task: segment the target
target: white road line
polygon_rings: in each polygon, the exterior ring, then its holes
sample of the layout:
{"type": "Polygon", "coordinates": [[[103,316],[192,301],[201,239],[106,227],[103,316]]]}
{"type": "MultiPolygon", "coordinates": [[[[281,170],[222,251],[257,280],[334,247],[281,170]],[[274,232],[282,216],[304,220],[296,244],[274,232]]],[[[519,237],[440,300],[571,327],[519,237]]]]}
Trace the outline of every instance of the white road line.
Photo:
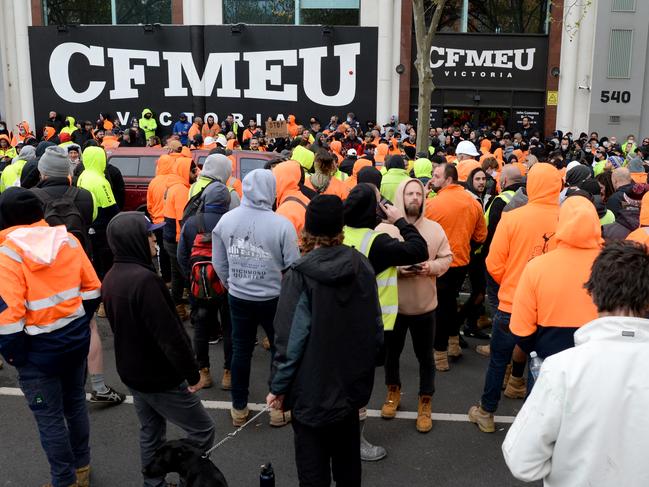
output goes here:
{"type": "MultiPolygon", "coordinates": [[[[465,422],[469,422],[468,418],[466,414],[443,413],[432,413],[432,419],[436,421],[465,422]]],[[[217,401],[203,400],[202,403],[206,409],[215,410],[230,410],[232,404],[228,401],[217,401]]],[[[22,391],[18,388],[0,387],[0,396],[23,396],[22,391]]],[[[396,415],[396,419],[402,419],[415,420],[417,417],[417,413],[408,411],[398,411],[396,415]]],[[[511,416],[495,416],[495,422],[508,424],[513,423],[515,417],[511,416]]],[[[253,403],[248,405],[249,409],[253,411],[261,411],[266,405],[253,403]]],[[[367,409],[368,416],[376,418],[380,417],[380,410],[367,409]]],[[[125,404],[132,404],[133,400],[132,396],[126,396],[125,404]]],[[[90,399],[90,394],[87,394],[85,398],[90,399]]]]}

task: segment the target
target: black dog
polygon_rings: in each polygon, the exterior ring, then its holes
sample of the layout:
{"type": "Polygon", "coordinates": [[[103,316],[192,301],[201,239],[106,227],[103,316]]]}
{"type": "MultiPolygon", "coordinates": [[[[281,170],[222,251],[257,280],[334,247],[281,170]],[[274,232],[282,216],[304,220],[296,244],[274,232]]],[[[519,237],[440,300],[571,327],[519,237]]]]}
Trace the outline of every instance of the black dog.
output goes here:
{"type": "Polygon", "coordinates": [[[196,442],[188,439],[181,439],[167,442],[157,450],[151,463],[144,468],[143,473],[149,477],[161,477],[171,472],[178,473],[185,483],[185,487],[229,487],[221,471],[213,464],[209,458],[203,458],[204,451],[199,448],[196,442]]]}

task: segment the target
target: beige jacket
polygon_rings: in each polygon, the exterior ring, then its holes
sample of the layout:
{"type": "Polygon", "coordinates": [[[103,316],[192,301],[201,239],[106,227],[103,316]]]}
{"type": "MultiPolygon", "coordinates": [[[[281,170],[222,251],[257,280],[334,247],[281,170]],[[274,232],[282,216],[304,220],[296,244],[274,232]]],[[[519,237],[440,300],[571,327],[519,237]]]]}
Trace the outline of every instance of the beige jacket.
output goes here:
{"type": "MultiPolygon", "coordinates": [[[[444,231],[438,223],[424,217],[424,207],[423,202],[419,217],[414,225],[428,244],[429,259],[427,262],[430,269],[430,275],[404,276],[401,271],[404,268],[399,268],[398,286],[399,300],[399,313],[406,315],[419,315],[435,310],[437,306],[436,278],[444,274],[448,269],[452,261],[453,255],[448,240],[444,231]]],[[[421,186],[422,192],[425,196],[423,184],[417,179],[406,179],[398,186],[393,204],[405,213],[404,202],[404,192],[407,184],[414,181],[421,186]]],[[[375,230],[386,233],[395,238],[403,240],[398,229],[394,225],[382,223],[375,230]]]]}

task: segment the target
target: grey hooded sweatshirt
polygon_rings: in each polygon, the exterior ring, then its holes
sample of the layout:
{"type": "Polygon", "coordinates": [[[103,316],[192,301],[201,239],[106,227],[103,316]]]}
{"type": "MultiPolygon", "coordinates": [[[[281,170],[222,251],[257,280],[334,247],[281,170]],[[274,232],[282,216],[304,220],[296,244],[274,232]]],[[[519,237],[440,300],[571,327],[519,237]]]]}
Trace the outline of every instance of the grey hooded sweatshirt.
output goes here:
{"type": "MultiPolygon", "coordinates": [[[[200,178],[208,178],[212,180],[216,180],[226,185],[232,174],[232,163],[228,157],[222,154],[211,154],[206,159],[201,170],[200,178]]],[[[229,210],[232,210],[240,205],[240,200],[239,196],[234,189],[230,188],[230,195],[231,197],[229,210]]]]}
{"type": "Polygon", "coordinates": [[[243,180],[243,198],[239,207],[223,215],[213,231],[212,249],[212,262],[221,282],[225,283],[230,294],[237,298],[252,301],[266,301],[280,296],[282,272],[300,257],[295,229],[289,220],[272,212],[272,206],[276,198],[276,182],[271,170],[257,169],[250,172],[243,180]]]}

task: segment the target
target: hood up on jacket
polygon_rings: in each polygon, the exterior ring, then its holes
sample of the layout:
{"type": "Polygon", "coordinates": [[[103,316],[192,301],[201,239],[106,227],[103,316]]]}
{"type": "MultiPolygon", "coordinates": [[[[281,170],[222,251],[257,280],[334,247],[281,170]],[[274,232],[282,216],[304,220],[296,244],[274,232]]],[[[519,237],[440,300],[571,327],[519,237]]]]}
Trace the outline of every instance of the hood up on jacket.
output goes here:
{"type": "Polygon", "coordinates": [[[154,271],[148,238],[148,229],[147,220],[143,213],[134,211],[120,213],[111,220],[107,228],[107,237],[108,243],[114,255],[114,262],[135,263],[154,271]]]}
{"type": "Polygon", "coordinates": [[[481,141],[480,146],[480,151],[483,155],[486,154],[490,153],[491,149],[491,145],[492,145],[490,140],[485,138],[481,141]]]}
{"type": "Polygon", "coordinates": [[[12,160],[12,163],[22,159],[28,163],[34,161],[36,158],[36,149],[30,145],[22,147],[17,157],[12,160]]]}
{"type": "Polygon", "coordinates": [[[57,145],[49,141],[41,141],[37,146],[35,152],[35,157],[40,158],[44,153],[47,148],[48,147],[57,145]]]}
{"type": "Polygon", "coordinates": [[[181,183],[187,187],[190,187],[190,173],[193,160],[185,157],[178,157],[175,161],[171,173],[174,177],[174,184],[181,183]]]}
{"type": "Polygon", "coordinates": [[[290,194],[300,191],[299,186],[302,179],[302,170],[299,162],[292,160],[285,161],[277,165],[271,170],[276,180],[277,206],[279,207],[290,194]]]}
{"type": "MultiPolygon", "coordinates": [[[[310,252],[296,262],[294,268],[301,273],[323,284],[330,286],[334,286],[348,283],[354,279],[358,275],[362,260],[354,255],[354,249],[345,245],[340,245],[333,247],[321,247],[310,252]]],[[[355,297],[351,295],[345,297],[345,301],[350,301],[355,297]]]]}
{"type": "Polygon", "coordinates": [[[426,200],[424,186],[419,179],[413,178],[405,179],[398,185],[395,193],[395,197],[393,202],[394,206],[402,211],[404,215],[407,215],[406,211],[404,199],[404,195],[406,190],[406,186],[410,184],[416,184],[420,189],[422,193],[422,204],[419,209],[419,214],[414,224],[415,225],[421,221],[424,216],[424,209],[426,200]]]}
{"type": "Polygon", "coordinates": [[[347,198],[344,202],[344,219],[345,225],[355,228],[375,228],[379,222],[377,216],[377,201],[376,190],[372,185],[365,183],[358,183],[350,192],[347,198]]]}
{"type": "Polygon", "coordinates": [[[169,155],[164,153],[158,160],[156,166],[156,176],[168,175],[172,173],[176,160],[169,155]]]}
{"type": "Polygon", "coordinates": [[[420,158],[415,161],[413,166],[415,178],[420,178],[424,177],[429,179],[432,178],[432,163],[429,159],[425,158],[420,158]]]}
{"type": "Polygon", "coordinates": [[[562,189],[562,180],[561,173],[552,165],[545,163],[540,163],[534,165],[527,174],[527,184],[526,186],[529,203],[534,203],[549,204],[559,206],[559,196],[562,189]]]}
{"type": "Polygon", "coordinates": [[[242,181],[242,187],[243,195],[241,205],[252,208],[271,211],[276,198],[276,181],[275,177],[271,171],[264,169],[255,169],[247,174],[242,181]]]}
{"type": "Polygon", "coordinates": [[[595,206],[586,198],[582,196],[576,195],[567,198],[561,206],[559,213],[559,217],[556,234],[557,244],[561,247],[565,245],[570,247],[584,249],[597,249],[601,247],[603,243],[601,236],[601,224],[595,206]]]}
{"type": "Polygon", "coordinates": [[[232,174],[232,162],[228,157],[222,154],[215,153],[208,156],[204,163],[201,171],[201,175],[221,182],[226,185],[232,174]]]}
{"type": "Polygon", "coordinates": [[[66,227],[62,225],[51,227],[43,220],[26,226],[13,227],[3,232],[3,240],[10,242],[17,248],[23,259],[23,263],[31,272],[50,266],[55,260],[61,248],[68,243],[68,235],[66,227]]]}
{"type": "Polygon", "coordinates": [[[86,171],[89,171],[103,176],[106,168],[106,154],[103,148],[90,146],[84,150],[82,154],[84,163],[84,167],[86,171]]]}
{"type": "Polygon", "coordinates": [[[141,113],[141,118],[145,118],[146,113],[147,114],[149,114],[153,115],[152,111],[148,108],[144,108],[141,113]]]}
{"type": "Polygon", "coordinates": [[[230,192],[224,184],[218,181],[217,181],[205,187],[201,195],[201,201],[202,201],[206,212],[223,214],[227,212],[230,206],[231,198],[230,192]]]}

